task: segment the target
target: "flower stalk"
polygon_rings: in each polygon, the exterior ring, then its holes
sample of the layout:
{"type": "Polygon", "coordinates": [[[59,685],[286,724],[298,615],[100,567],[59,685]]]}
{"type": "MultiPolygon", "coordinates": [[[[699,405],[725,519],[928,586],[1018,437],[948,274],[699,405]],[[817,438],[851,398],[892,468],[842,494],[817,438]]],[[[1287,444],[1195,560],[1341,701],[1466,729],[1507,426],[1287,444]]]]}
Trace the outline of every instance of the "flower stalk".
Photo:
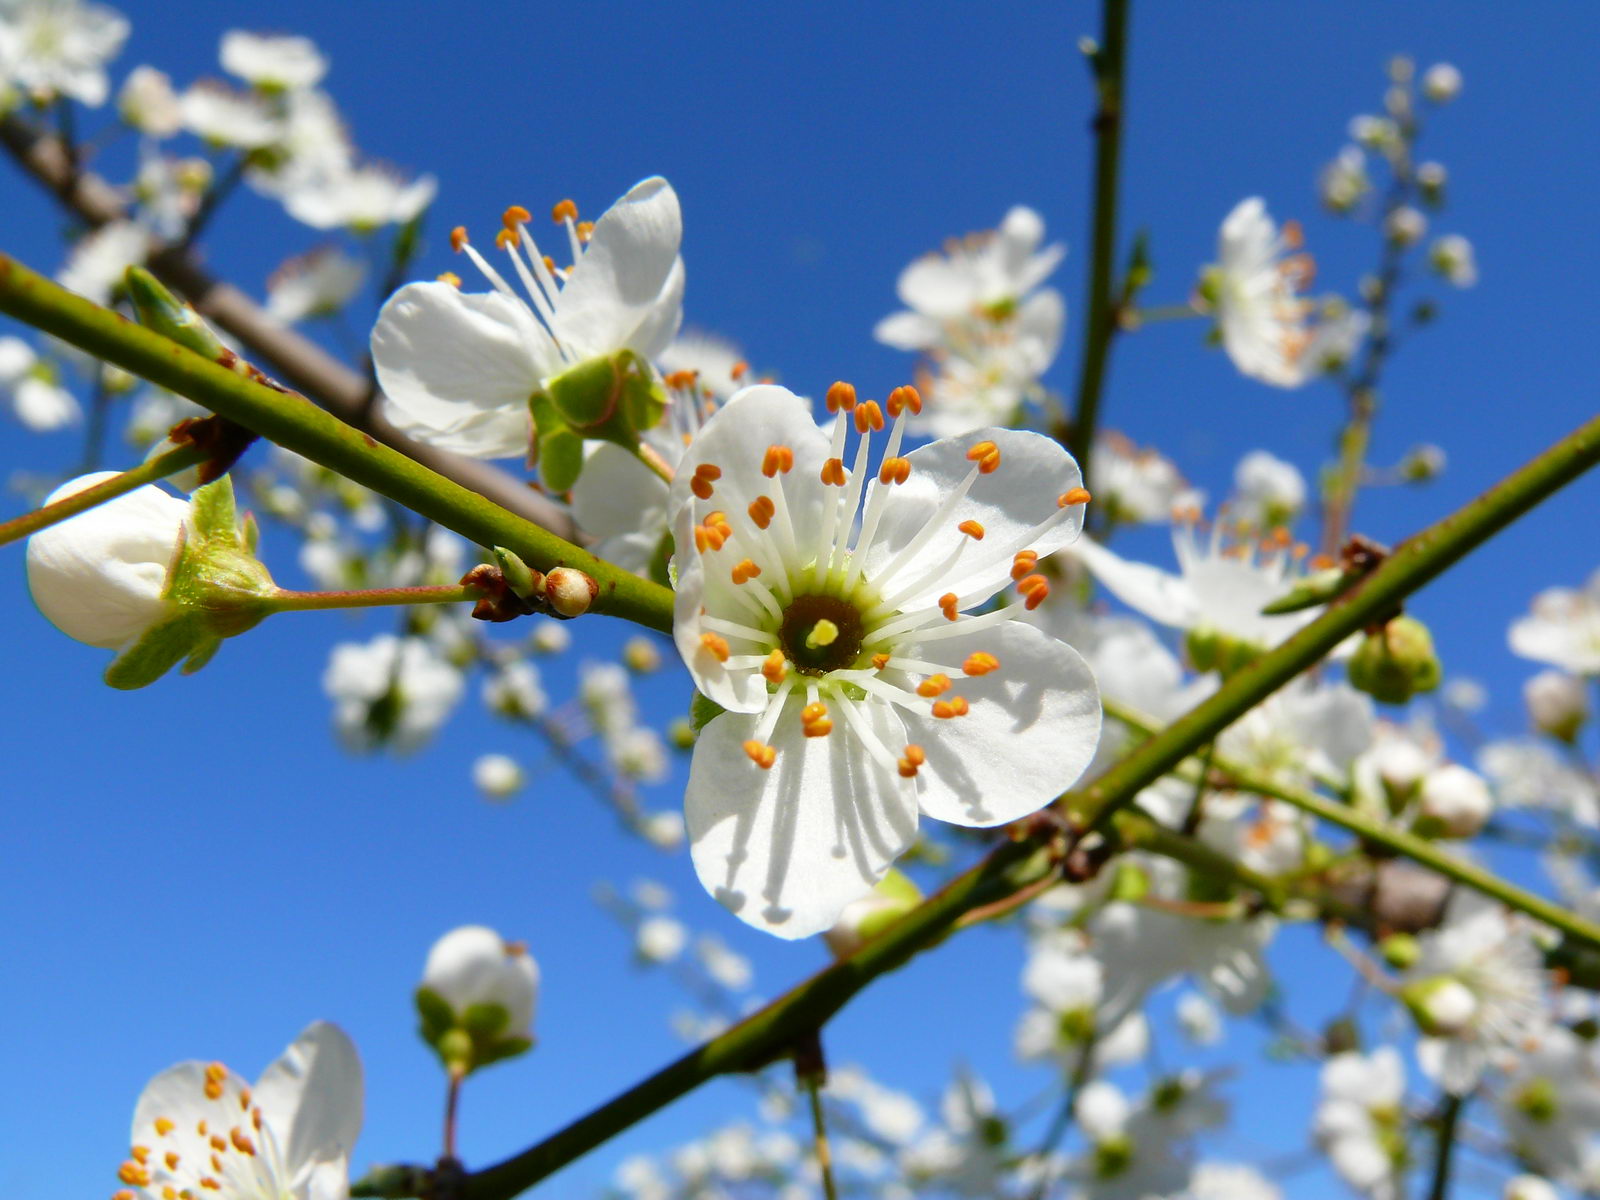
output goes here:
{"type": "Polygon", "coordinates": [[[345,609],[406,605],[440,604],[475,601],[485,593],[470,584],[449,585],[383,588],[345,591],[306,592],[280,589],[266,601],[273,612],[345,609]]]}
{"type": "Polygon", "coordinates": [[[197,446],[185,445],[169,451],[102,483],[0,524],[0,546],[19,540],[147,484],[169,477],[206,460],[210,452],[197,446]]]}

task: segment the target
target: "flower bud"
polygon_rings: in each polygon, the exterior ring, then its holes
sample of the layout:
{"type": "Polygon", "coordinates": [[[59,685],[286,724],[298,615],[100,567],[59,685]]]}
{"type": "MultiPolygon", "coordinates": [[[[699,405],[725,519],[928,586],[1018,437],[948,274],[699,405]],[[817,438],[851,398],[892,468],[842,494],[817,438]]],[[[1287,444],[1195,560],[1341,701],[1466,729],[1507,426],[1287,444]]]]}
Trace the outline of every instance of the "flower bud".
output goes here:
{"type": "Polygon", "coordinates": [[[1367,635],[1349,661],[1347,671],[1350,685],[1385,703],[1402,704],[1418,693],[1431,691],[1437,687],[1442,673],[1427,627],[1413,617],[1401,616],[1390,621],[1380,629],[1367,635]]]}
{"type": "Polygon", "coordinates": [[[140,65],[131,71],[117,96],[118,115],[130,126],[142,133],[155,138],[167,138],[179,132],[183,123],[179,101],[168,75],[148,65],[140,65]]]}
{"type": "Polygon", "coordinates": [[[493,1062],[522,1053],[532,1046],[531,1030],[539,984],[538,966],[521,943],[507,943],[495,931],[483,926],[463,926],[443,936],[429,952],[415,1002],[421,1019],[420,1034],[436,1051],[451,1073],[465,1074],[493,1062]]]}
{"type": "Polygon", "coordinates": [[[639,959],[646,963],[661,964],[673,961],[679,956],[687,942],[687,931],[681,922],[669,916],[657,914],[647,918],[640,923],[636,933],[635,952],[639,959]]]}
{"type": "Polygon", "coordinates": [[[1474,772],[1458,764],[1450,764],[1431,770],[1423,780],[1419,792],[1419,832],[1455,839],[1471,837],[1481,830],[1493,811],[1493,800],[1486,783],[1474,772]]]}
{"type": "Polygon", "coordinates": [[[1444,191],[1448,177],[1447,169],[1439,162],[1429,161],[1418,165],[1415,174],[1416,182],[1420,193],[1427,204],[1435,208],[1441,206],[1444,200],[1444,191]]]}
{"type": "Polygon", "coordinates": [[[593,578],[581,571],[572,568],[558,567],[547,574],[545,578],[546,598],[550,608],[555,615],[565,619],[579,616],[586,612],[598,594],[598,586],[593,578]]]}
{"type": "Polygon", "coordinates": [[[1428,252],[1429,264],[1433,271],[1452,285],[1459,288],[1472,287],[1477,281],[1478,275],[1473,247],[1470,241],[1461,235],[1449,234],[1435,239],[1428,252]]]}
{"type": "Polygon", "coordinates": [[[1447,459],[1446,452],[1439,446],[1429,443],[1424,443],[1411,448],[1401,462],[1399,468],[1402,478],[1409,483],[1423,483],[1438,477],[1445,470],[1447,459]]]}
{"type": "Polygon", "coordinates": [[[1420,241],[1427,231],[1427,218],[1418,210],[1409,206],[1402,206],[1391,212],[1385,219],[1383,228],[1385,236],[1394,243],[1400,246],[1411,246],[1420,241]]]}
{"type": "Polygon", "coordinates": [[[1573,743],[1589,716],[1587,692],[1582,680],[1557,670],[1549,669],[1539,673],[1526,682],[1523,690],[1525,702],[1534,725],[1542,732],[1569,744],[1573,743]]]}
{"type": "Polygon", "coordinates": [[[485,797],[495,800],[509,799],[525,785],[526,777],[520,766],[510,757],[500,754],[489,754],[478,757],[472,768],[472,777],[475,785],[485,797]]]}
{"type": "Polygon", "coordinates": [[[622,660],[629,670],[637,674],[649,674],[659,669],[661,664],[661,655],[656,643],[651,638],[640,635],[629,639],[622,649],[622,660]]]}
{"type": "Polygon", "coordinates": [[[1502,1200],[1560,1200],[1559,1194],[1554,1186],[1542,1177],[1527,1174],[1515,1177],[1506,1183],[1502,1200]]]}
{"type": "Polygon", "coordinates": [[[544,576],[527,565],[522,558],[509,549],[497,545],[492,551],[507,586],[518,599],[530,602],[543,597],[544,576]]]}
{"type": "Polygon", "coordinates": [[[1409,737],[1384,737],[1375,743],[1366,755],[1384,791],[1390,813],[1397,813],[1404,809],[1414,797],[1431,763],[1429,755],[1409,737]]]}
{"type": "Polygon", "coordinates": [[[891,869],[869,894],[847,905],[832,928],[824,933],[824,940],[836,957],[843,958],[852,953],[918,905],[922,899],[921,892],[911,880],[897,870],[891,869]]]}
{"type": "Polygon", "coordinates": [[[1421,85],[1422,94],[1430,102],[1436,104],[1446,104],[1458,96],[1463,84],[1461,72],[1452,64],[1442,62],[1429,67],[1424,74],[1421,85]]]}
{"type": "Polygon", "coordinates": [[[1400,996],[1423,1032],[1431,1037],[1450,1037],[1461,1033],[1469,1028],[1478,1010],[1478,999],[1465,984],[1450,976],[1436,976],[1412,981],[1401,989],[1400,996]]]}
{"type": "Polygon", "coordinates": [[[1404,971],[1415,965],[1421,954],[1420,945],[1415,937],[1407,933],[1393,933],[1383,938],[1378,944],[1378,950],[1384,962],[1394,969],[1404,971]]]}

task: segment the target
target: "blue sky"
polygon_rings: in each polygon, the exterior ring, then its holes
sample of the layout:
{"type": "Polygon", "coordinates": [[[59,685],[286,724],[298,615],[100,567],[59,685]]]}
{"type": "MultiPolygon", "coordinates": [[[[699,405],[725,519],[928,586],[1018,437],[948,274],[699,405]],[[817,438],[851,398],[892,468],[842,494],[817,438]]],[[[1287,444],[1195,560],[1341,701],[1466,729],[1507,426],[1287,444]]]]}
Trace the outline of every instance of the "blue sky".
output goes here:
{"type": "MultiPolygon", "coordinates": [[[[0,581],[0,728],[4,730],[1,1011],[12,1034],[12,1073],[0,1098],[0,1192],[19,1197],[110,1193],[134,1099],[150,1074],[181,1057],[221,1058],[252,1076],[311,1018],[333,1018],[353,1033],[367,1060],[370,1114],[356,1163],[433,1155],[443,1089],[412,1029],[409,995],[431,940],[458,922],[485,922],[529,941],[546,974],[537,1053],[471,1082],[462,1151],[478,1165],[534,1140],[682,1052],[664,1017],[681,999],[668,979],[629,966],[627,938],[588,899],[595,881],[656,877],[678,893],[680,915],[753,957],[768,996],[820,965],[820,946],[780,944],[744,928],[701,894],[684,855],[666,858],[616,835],[611,818],[569,778],[552,772],[506,809],[476,799],[466,773],[479,752],[538,753],[468,703],[423,755],[351,759],[333,746],[318,680],[333,642],[388,628],[334,614],[286,615],[227,645],[206,672],[125,696],[98,684],[105,655],[65,640],[32,611],[16,548],[0,581]]],[[[509,203],[541,212],[568,195],[591,217],[641,175],[666,174],[684,203],[689,321],[740,340],[756,365],[815,395],[841,377],[876,395],[907,379],[910,361],[870,339],[903,264],[949,235],[992,226],[1014,202],[1033,205],[1072,250],[1057,279],[1069,296],[1069,343],[1047,380],[1066,391],[1075,377],[1088,218],[1090,86],[1074,42],[1099,24],[1095,5],[596,4],[522,13],[500,4],[216,3],[123,5],[135,30],[116,72],[150,61],[183,81],[212,73],[222,30],[267,27],[312,35],[334,62],[329,84],[366,152],[440,176],[423,278],[449,268],[448,227],[489,227],[509,203]]],[[[1151,302],[1181,301],[1213,251],[1218,222],[1241,197],[1262,194],[1277,217],[1302,216],[1324,287],[1348,292],[1374,259],[1370,233],[1320,216],[1311,182],[1355,113],[1376,110],[1390,53],[1456,62],[1467,78],[1463,97],[1429,126],[1424,152],[1449,166],[1451,207],[1435,226],[1473,239],[1483,280],[1475,290],[1442,295],[1442,320],[1402,348],[1386,381],[1373,458],[1384,463],[1420,440],[1442,445],[1450,467],[1432,486],[1365,496],[1357,527],[1392,541],[1463,502],[1595,411],[1600,350],[1590,322],[1600,251],[1592,226],[1600,116],[1592,58],[1600,11],[1586,7],[1363,3],[1288,6],[1242,3],[1135,5],[1122,225],[1150,228],[1157,271],[1151,302]]],[[[1220,496],[1241,453],[1263,445],[1311,474],[1327,456],[1340,411],[1331,388],[1284,393],[1241,379],[1191,324],[1152,327],[1116,346],[1104,421],[1171,454],[1193,481],[1220,496]]],[[[1016,937],[979,931],[879,983],[828,1030],[832,1052],[931,1102],[954,1062],[970,1062],[1016,1103],[1047,1079],[1010,1061],[1021,955],[1016,937]]],[[[1533,668],[1509,656],[1503,630],[1538,588],[1577,581],[1595,567],[1600,480],[1585,479],[1422,593],[1413,608],[1432,625],[1447,670],[1488,684],[1491,725],[1521,729],[1519,686],[1533,668]]],[[[1265,1064],[1248,1029],[1201,1065],[1239,1060],[1237,1125],[1219,1155],[1276,1158],[1301,1148],[1314,1089],[1308,1071],[1265,1064]]],[[[216,219],[205,252],[220,272],[257,294],[277,262],[317,241],[260,199],[243,195],[216,219]]],[[[708,1088],[568,1170],[551,1194],[592,1192],[625,1153],[673,1146],[748,1106],[737,1084],[708,1088]]],[[[58,265],[60,217],[15,171],[0,165],[4,249],[47,269],[58,265]]],[[[1304,935],[1279,947],[1292,1010],[1305,1025],[1343,998],[1344,973],[1304,935]]],[[[0,453],[6,468],[66,469],[77,457],[74,437],[35,438],[4,426],[0,453]]],[[[547,683],[559,695],[579,657],[613,657],[625,630],[592,620],[547,683]]],[[[648,685],[653,713],[680,710],[688,683],[674,674],[648,685]]],[[[269,531],[266,561],[292,580],[293,543],[269,531]]],[[[1339,1195],[1323,1172],[1295,1176],[1294,1197],[1339,1195]]]]}

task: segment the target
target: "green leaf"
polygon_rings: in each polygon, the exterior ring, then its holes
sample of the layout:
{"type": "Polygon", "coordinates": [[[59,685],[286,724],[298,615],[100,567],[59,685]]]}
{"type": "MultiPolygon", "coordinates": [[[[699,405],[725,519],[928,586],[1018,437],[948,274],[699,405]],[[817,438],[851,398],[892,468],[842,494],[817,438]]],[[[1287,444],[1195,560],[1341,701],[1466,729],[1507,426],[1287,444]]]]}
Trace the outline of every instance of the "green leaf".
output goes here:
{"type": "Polygon", "coordinates": [[[191,497],[191,518],[195,531],[205,540],[220,540],[237,545],[239,538],[234,492],[230,477],[225,476],[196,490],[191,497]]]}
{"type": "Polygon", "coordinates": [[[198,613],[182,612],[155,624],[131,645],[123,649],[106,669],[104,679],[108,685],[121,690],[134,690],[154,682],[184,659],[199,654],[208,647],[213,650],[215,638],[207,629],[203,617],[198,613]]]}

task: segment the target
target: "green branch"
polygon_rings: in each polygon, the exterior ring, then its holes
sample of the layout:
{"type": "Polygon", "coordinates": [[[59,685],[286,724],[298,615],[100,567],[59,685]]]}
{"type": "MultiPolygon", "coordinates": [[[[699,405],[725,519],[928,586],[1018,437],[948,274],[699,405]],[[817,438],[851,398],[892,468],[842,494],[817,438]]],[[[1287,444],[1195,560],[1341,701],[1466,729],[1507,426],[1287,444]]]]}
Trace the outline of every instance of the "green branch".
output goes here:
{"type": "Polygon", "coordinates": [[[1116,251],[1117,179],[1123,121],[1123,93],[1127,42],[1126,33],[1130,0],[1104,0],[1102,39],[1092,59],[1099,101],[1092,125],[1096,139],[1094,207],[1088,285],[1088,313],[1079,383],[1066,441],[1091,487],[1090,465],[1098,412],[1111,344],[1117,332],[1117,306],[1113,294],[1113,262],[1116,251]]]}
{"type": "MultiPolygon", "coordinates": [[[[1212,772],[1221,774],[1224,786],[1280,800],[1352,833],[1372,845],[1381,846],[1600,949],[1600,926],[1575,915],[1556,903],[1511,884],[1488,871],[1440,848],[1436,843],[1373,820],[1351,807],[1308,790],[1291,787],[1221,757],[1212,757],[1212,772]]],[[[1114,702],[1104,701],[1105,712],[1114,719],[1148,736],[1157,733],[1160,725],[1114,702]]],[[[1184,774],[1198,774],[1198,763],[1181,770],[1184,774]]]]}
{"type": "Polygon", "coordinates": [[[613,566],[350,427],[301,396],[252,381],[59,286],[0,253],[0,310],[195,402],[264,437],[381,494],[480,545],[507,547],[540,571],[564,565],[586,572],[601,586],[591,611],[620,617],[666,632],[672,628],[672,594],[668,589],[613,566]]]}

